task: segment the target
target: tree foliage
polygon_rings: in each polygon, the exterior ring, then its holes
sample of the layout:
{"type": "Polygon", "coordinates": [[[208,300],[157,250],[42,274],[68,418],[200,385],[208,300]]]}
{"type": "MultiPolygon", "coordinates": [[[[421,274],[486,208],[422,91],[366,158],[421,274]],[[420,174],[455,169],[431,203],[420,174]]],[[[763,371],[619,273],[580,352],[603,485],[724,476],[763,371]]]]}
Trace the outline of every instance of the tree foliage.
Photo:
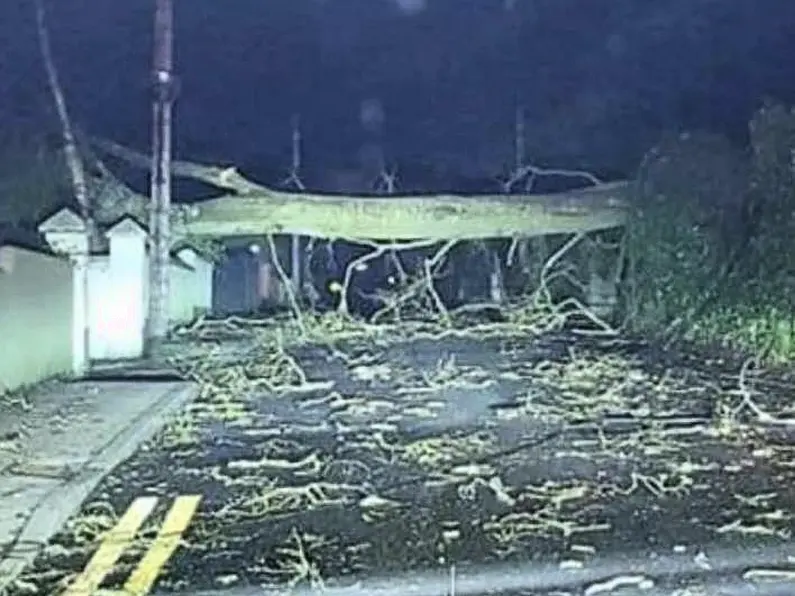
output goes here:
{"type": "Polygon", "coordinates": [[[51,211],[69,199],[70,191],[65,163],[61,155],[50,147],[44,138],[24,137],[20,135],[8,135],[0,144],[0,222],[10,224],[24,226],[33,226],[51,211]]]}
{"type": "Polygon", "coordinates": [[[646,156],[638,177],[629,228],[629,252],[633,262],[631,324],[638,330],[666,330],[673,337],[726,344],[782,359],[795,356],[795,321],[792,301],[795,288],[795,255],[792,250],[795,221],[795,177],[793,173],[793,149],[795,145],[795,110],[769,101],[754,114],[749,124],[749,147],[739,148],[719,136],[700,133],[668,135],[646,156]]]}

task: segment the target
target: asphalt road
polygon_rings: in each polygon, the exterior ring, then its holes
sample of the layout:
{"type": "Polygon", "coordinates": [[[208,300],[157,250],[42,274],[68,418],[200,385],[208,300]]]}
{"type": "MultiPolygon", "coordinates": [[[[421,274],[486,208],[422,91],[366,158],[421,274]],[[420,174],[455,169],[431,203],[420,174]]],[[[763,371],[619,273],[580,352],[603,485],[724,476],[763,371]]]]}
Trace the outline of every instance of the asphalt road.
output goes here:
{"type": "Polygon", "coordinates": [[[784,424],[761,418],[755,406],[774,418],[792,418],[793,385],[786,377],[741,375],[736,363],[671,355],[627,342],[552,336],[541,339],[463,337],[395,343],[365,340],[349,342],[341,359],[318,347],[275,354],[272,347],[252,347],[209,369],[199,399],[107,477],[28,571],[9,596],[33,593],[91,594],[100,589],[126,593],[257,594],[292,588],[292,593],[387,594],[737,594],[795,587],[795,549],[790,541],[795,513],[795,449],[784,424]],[[264,381],[291,367],[304,373],[291,387],[264,381]]]}

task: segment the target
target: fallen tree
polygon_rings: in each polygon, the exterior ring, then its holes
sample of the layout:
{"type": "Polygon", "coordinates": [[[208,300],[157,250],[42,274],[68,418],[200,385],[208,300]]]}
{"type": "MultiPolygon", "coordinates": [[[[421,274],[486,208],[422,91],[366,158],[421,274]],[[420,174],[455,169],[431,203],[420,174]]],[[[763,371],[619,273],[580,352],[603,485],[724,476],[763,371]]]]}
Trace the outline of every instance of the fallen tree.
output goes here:
{"type": "MultiPolygon", "coordinates": [[[[603,183],[572,191],[554,194],[492,194],[468,196],[448,194],[397,196],[359,196],[280,191],[249,181],[235,169],[177,161],[172,164],[173,175],[193,179],[226,191],[226,195],[188,206],[174,206],[172,219],[174,237],[211,237],[288,234],[334,239],[385,241],[428,239],[463,240],[503,237],[532,237],[554,234],[585,233],[623,226],[626,221],[630,182],[603,183]]],[[[143,168],[151,167],[149,157],[108,141],[95,141],[95,146],[103,152],[143,168]]],[[[126,211],[146,211],[146,197],[140,196],[140,205],[125,204],[126,211]]],[[[103,211],[114,210],[113,206],[106,205],[103,211]]]]}

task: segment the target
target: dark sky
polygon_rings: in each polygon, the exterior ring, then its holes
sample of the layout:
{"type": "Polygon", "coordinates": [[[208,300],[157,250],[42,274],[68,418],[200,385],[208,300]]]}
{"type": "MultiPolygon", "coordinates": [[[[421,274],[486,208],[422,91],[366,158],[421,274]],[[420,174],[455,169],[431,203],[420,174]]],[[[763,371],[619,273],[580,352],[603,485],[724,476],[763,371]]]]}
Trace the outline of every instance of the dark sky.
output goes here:
{"type": "MultiPolygon", "coordinates": [[[[399,162],[422,161],[474,172],[495,172],[511,156],[514,107],[518,101],[526,106],[529,156],[544,164],[629,173],[664,129],[696,128],[723,131],[740,139],[752,110],[768,95],[795,104],[795,3],[791,0],[424,0],[185,0],[176,0],[176,58],[182,91],[176,107],[176,150],[179,157],[268,166],[289,164],[290,114],[300,112],[306,128],[306,160],[332,168],[355,163],[358,150],[369,140],[360,122],[360,104],[370,98],[382,103],[385,115],[384,138],[388,154],[399,162]]],[[[56,59],[75,120],[90,133],[145,149],[149,140],[149,79],[153,0],[47,0],[56,59]]],[[[0,10],[0,128],[7,130],[53,125],[35,34],[33,6],[31,0],[3,0],[0,10]]]]}

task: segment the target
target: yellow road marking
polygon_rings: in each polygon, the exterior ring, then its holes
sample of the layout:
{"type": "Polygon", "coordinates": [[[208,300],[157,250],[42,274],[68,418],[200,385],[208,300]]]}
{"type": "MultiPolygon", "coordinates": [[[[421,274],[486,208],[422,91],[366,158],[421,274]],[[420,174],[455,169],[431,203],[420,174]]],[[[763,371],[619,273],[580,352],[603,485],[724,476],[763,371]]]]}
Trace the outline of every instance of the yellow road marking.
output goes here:
{"type": "Polygon", "coordinates": [[[134,539],[136,534],[157,503],[157,497],[140,497],[133,502],[114,527],[103,538],[99,547],[83,571],[69,587],[63,596],[88,596],[93,595],[104,579],[112,569],[124,551],[134,539]]]}
{"type": "Polygon", "coordinates": [[[154,541],[136,568],[125,583],[124,592],[131,595],[143,596],[149,593],[163,567],[179,545],[183,533],[189,524],[197,509],[200,501],[200,496],[190,495],[177,498],[168,513],[154,541]]]}

